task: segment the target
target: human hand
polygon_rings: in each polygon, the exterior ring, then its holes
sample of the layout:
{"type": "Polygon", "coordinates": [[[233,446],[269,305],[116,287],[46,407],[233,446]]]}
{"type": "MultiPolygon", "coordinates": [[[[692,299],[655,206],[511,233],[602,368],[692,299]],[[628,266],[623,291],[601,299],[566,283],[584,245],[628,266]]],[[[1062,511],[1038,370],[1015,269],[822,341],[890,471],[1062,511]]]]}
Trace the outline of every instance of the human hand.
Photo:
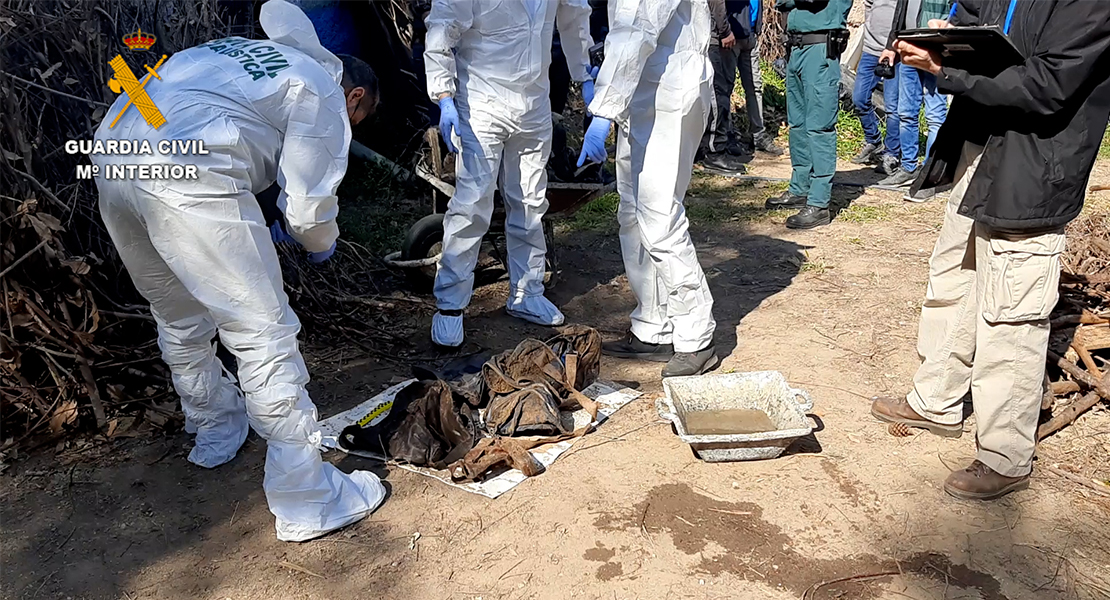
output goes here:
{"type": "Polygon", "coordinates": [[[587,80],[582,83],[582,94],[584,102],[587,108],[592,101],[594,97],[594,80],[587,80]]]}
{"type": "Polygon", "coordinates": [[[729,35],[721,40],[720,43],[721,47],[728,49],[734,47],[736,43],[736,38],[734,33],[730,31],[729,35]]]}
{"type": "Polygon", "coordinates": [[[885,61],[888,64],[894,66],[898,61],[898,54],[894,50],[886,49],[881,53],[879,62],[881,63],[885,61]]]}
{"type": "Polygon", "coordinates": [[[450,153],[456,153],[457,151],[452,141],[452,134],[458,130],[459,120],[457,111],[452,96],[444,96],[439,101],[439,105],[441,113],[439,123],[439,127],[441,135],[446,145],[447,149],[450,153]]]}
{"type": "Polygon", "coordinates": [[[937,29],[950,28],[954,26],[946,19],[930,19],[927,24],[929,28],[933,29],[937,29]]]}
{"type": "Polygon", "coordinates": [[[288,243],[299,246],[295,239],[286,232],[279,221],[276,221],[269,226],[272,240],[275,245],[286,243],[288,243]]]}
{"type": "Polygon", "coordinates": [[[610,132],[611,124],[608,119],[594,116],[584,136],[581,153],[576,166],[581,167],[587,162],[602,163],[607,159],[607,153],[605,143],[610,132]]]}
{"type": "Polygon", "coordinates": [[[896,41],[895,48],[901,57],[903,64],[937,75],[941,69],[941,57],[937,52],[930,50],[902,41],[896,41]]]}
{"type": "Polygon", "coordinates": [[[331,248],[327,250],[319,252],[308,252],[308,260],[314,264],[319,264],[329,260],[335,252],[337,248],[337,242],[334,242],[331,248]]]}

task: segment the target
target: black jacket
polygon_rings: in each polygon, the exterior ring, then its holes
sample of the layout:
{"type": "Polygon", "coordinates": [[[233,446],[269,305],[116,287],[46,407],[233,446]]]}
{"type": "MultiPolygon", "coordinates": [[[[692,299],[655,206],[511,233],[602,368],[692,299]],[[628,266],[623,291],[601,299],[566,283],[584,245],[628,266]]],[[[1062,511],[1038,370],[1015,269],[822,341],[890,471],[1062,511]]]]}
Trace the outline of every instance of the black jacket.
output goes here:
{"type": "MultiPolygon", "coordinates": [[[[732,31],[738,39],[752,38],[754,36],[758,36],[762,23],[762,9],[756,17],[756,22],[753,27],[751,17],[751,8],[749,0],[725,0],[726,9],[732,31]]],[[[758,5],[762,8],[767,0],[762,0],[758,5]]]]}
{"type": "MultiPolygon", "coordinates": [[[[1026,58],[1023,64],[1009,68],[991,78],[944,66],[938,77],[938,90],[955,98],[913,190],[952,184],[963,144],[969,141],[986,147],[958,212],[992,227],[1016,232],[1061,227],[1079,215],[1082,208],[1086,184],[1110,115],[1110,0],[1018,0],[1009,37],[1026,58]]],[[[963,25],[1003,24],[1009,0],[961,0],[952,24],[963,25]]]]}

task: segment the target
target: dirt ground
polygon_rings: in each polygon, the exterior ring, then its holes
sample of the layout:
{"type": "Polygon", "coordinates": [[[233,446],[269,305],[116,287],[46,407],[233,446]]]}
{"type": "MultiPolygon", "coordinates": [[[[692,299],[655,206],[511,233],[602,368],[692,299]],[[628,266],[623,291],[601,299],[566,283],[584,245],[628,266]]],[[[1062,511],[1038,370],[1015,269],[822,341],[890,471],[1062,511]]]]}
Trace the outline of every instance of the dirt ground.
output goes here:
{"type": "MultiPolygon", "coordinates": [[[[700,462],[656,414],[652,401],[661,393],[658,364],[604,361],[603,377],[643,390],[644,394],[547,470],[496,501],[474,496],[407,472],[336,454],[327,456],[343,469],[370,468],[387,478],[392,497],[370,519],[317,541],[297,545],[277,542],[262,491],[264,443],[253,434],[234,462],[209,472],[185,462],[190,443],[186,435],[71,445],[15,464],[0,479],[3,529],[1,598],[10,599],[325,599],[340,598],[469,599],[624,598],[916,600],[1037,600],[1110,598],[1110,499],[1053,474],[1046,466],[1106,480],[1110,475],[1110,412],[1099,408],[1042,445],[1031,488],[990,504],[955,501],[940,486],[948,471],[965,466],[974,455],[973,428],[959,440],[922,435],[896,439],[868,415],[870,396],[905,391],[916,366],[915,335],[929,257],[944,203],[907,204],[896,194],[838,186],[835,200],[846,207],[830,227],[795,233],[782,227],[786,213],[765,213],[761,201],[782,187],[699,175],[690,192],[692,230],[714,297],[722,371],[778,370],[814,396],[817,431],[774,461],[716,464],[700,462]]],[[[563,222],[557,235],[563,273],[551,296],[571,321],[594,325],[609,339],[623,333],[633,301],[623,271],[614,221],[596,215],[563,222]]],[[[349,349],[310,349],[314,396],[323,417],[353,406],[407,373],[406,360],[379,360],[349,349]]],[[[527,336],[549,333],[504,315],[506,284],[501,282],[482,287],[468,314],[466,351],[506,349],[527,336]]],[[[414,357],[435,357],[426,339],[430,308],[398,301],[397,318],[414,324],[414,357]]],[[[784,164],[757,160],[753,174],[785,177],[784,164]]]]}

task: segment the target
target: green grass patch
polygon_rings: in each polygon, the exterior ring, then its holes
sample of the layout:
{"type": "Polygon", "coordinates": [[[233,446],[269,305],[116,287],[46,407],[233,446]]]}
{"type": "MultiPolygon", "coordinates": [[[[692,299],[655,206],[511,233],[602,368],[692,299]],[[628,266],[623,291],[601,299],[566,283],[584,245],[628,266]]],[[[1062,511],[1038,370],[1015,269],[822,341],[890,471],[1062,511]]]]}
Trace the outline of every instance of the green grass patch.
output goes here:
{"type": "Polygon", "coordinates": [[[422,208],[418,203],[406,199],[404,190],[396,184],[394,178],[383,167],[352,158],[346,176],[339,189],[339,213],[337,219],[341,238],[364,246],[376,256],[382,256],[400,249],[408,229],[412,224],[431,210],[430,201],[422,208]]]}
{"type": "MultiPolygon", "coordinates": [[[[761,61],[761,70],[763,85],[763,99],[765,111],[769,107],[785,113],[786,109],[786,83],[784,78],[779,76],[772,64],[766,61],[761,61]]],[[[741,96],[743,96],[743,91],[742,84],[739,77],[737,77],[736,88],[741,96]]]]}
{"type": "Polygon", "coordinates": [[[869,223],[881,221],[888,219],[891,213],[891,207],[884,205],[868,205],[852,204],[838,214],[837,220],[846,222],[859,223],[869,223]]]}
{"type": "Polygon", "coordinates": [[[619,195],[615,192],[611,192],[596,199],[582,207],[562,224],[566,231],[595,231],[600,232],[616,230],[617,226],[616,216],[619,203],[619,195]]]}
{"type": "Polygon", "coordinates": [[[1106,133],[1105,133],[1099,148],[1098,156],[1099,158],[1110,159],[1110,129],[1109,127],[1106,133]]]}
{"type": "Polygon", "coordinates": [[[833,268],[833,266],[820,259],[815,260],[810,258],[807,251],[805,255],[805,260],[801,265],[799,269],[799,273],[811,273],[819,275],[824,273],[833,268]]]}
{"type": "Polygon", "coordinates": [[[837,133],[837,152],[838,158],[848,160],[859,152],[864,143],[864,134],[861,122],[855,114],[851,112],[839,110],[836,127],[837,133]]]}

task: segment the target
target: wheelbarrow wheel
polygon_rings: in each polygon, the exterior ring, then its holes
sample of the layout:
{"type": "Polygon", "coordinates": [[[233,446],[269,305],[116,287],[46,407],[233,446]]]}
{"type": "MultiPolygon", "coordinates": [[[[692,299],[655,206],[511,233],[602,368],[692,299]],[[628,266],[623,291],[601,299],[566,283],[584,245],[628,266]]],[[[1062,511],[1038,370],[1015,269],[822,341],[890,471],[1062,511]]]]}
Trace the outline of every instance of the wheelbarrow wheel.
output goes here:
{"type": "MultiPolygon", "coordinates": [[[[441,252],[444,233],[443,214],[432,214],[419,219],[408,231],[402,249],[402,260],[415,260],[437,256],[441,252]]],[[[436,272],[436,265],[407,269],[406,274],[410,285],[416,292],[430,292],[433,286],[436,272]]]]}

